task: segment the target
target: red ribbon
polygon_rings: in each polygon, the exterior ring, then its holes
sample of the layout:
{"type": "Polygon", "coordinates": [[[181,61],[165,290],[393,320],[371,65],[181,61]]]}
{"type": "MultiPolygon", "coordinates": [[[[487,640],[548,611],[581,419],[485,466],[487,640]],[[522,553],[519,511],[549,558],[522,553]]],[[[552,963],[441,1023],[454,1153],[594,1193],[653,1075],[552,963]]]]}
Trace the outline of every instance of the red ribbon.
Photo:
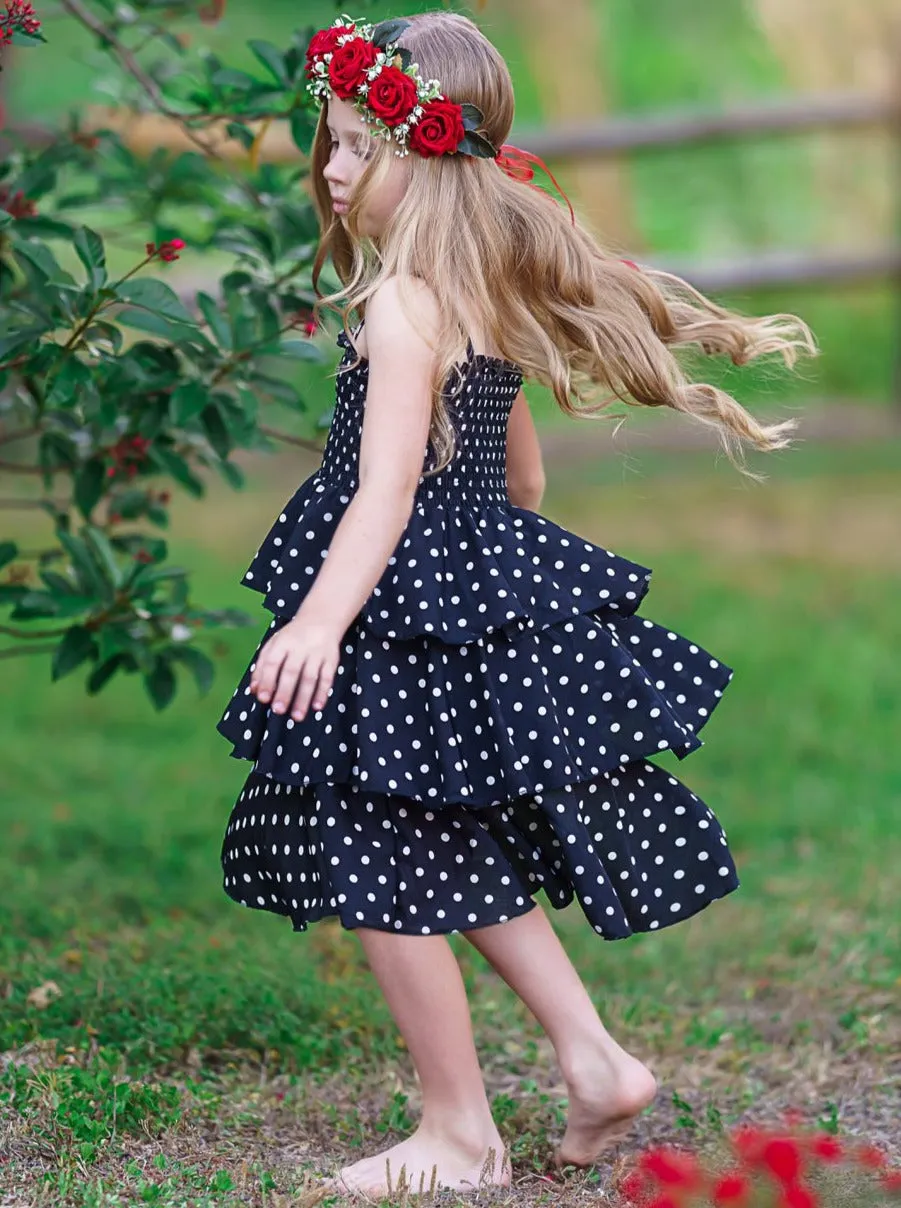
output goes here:
{"type": "Polygon", "coordinates": [[[511,178],[527,184],[532,188],[544,193],[540,186],[531,183],[535,174],[534,169],[530,165],[535,164],[541,167],[550,179],[558,192],[566,202],[570,212],[572,224],[576,223],[575,215],[570,201],[544,162],[540,157],[509,144],[503,144],[496,158],[496,162],[511,178]]]}

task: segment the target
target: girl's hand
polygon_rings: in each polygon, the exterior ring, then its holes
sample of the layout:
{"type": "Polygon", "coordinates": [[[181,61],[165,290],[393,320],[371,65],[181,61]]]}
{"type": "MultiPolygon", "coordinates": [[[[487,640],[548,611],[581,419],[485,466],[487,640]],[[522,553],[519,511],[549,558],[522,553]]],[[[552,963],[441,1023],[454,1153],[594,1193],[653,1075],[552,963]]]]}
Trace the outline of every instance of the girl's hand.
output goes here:
{"type": "Polygon", "coordinates": [[[290,709],[292,718],[298,722],[305,717],[311,701],[315,710],[324,708],[340,660],[339,641],[333,630],[323,625],[294,618],[269,639],[261,649],[250,682],[251,692],[264,704],[273,699],[272,712],[283,713],[290,709]]]}

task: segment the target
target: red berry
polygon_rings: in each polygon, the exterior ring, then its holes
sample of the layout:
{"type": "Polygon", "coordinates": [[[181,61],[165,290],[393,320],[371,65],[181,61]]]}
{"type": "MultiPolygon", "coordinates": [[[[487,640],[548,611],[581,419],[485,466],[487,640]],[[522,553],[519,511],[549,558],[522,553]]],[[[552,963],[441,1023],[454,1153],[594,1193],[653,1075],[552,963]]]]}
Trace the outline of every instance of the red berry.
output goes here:
{"type": "Polygon", "coordinates": [[[153,256],[156,252],[156,246],[154,242],[147,242],[145,245],[145,249],[148,256],[153,256]]]}

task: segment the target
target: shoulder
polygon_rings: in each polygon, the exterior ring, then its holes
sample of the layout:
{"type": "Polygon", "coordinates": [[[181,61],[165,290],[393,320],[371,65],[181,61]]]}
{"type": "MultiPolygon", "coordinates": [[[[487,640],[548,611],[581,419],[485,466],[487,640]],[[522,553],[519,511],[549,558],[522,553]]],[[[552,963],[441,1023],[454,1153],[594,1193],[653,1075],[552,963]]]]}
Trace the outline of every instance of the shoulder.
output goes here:
{"type": "Polygon", "coordinates": [[[395,275],[383,281],[366,302],[365,322],[370,359],[374,357],[390,359],[399,358],[428,361],[432,359],[441,320],[441,310],[435,293],[425,281],[411,275],[403,276],[395,275]]]}

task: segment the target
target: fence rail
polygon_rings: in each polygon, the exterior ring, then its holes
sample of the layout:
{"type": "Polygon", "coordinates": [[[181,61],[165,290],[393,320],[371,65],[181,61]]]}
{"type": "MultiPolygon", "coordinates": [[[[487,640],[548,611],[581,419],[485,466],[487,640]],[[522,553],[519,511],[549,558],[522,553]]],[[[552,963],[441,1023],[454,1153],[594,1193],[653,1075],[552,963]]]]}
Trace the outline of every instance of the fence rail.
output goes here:
{"type": "Polygon", "coordinates": [[[901,125],[901,98],[853,93],[826,93],[732,108],[721,112],[676,111],[660,114],[612,117],[599,121],[514,131],[511,138],[516,144],[545,158],[551,155],[555,160],[591,156],[620,156],[626,152],[650,150],[746,137],[799,134],[822,129],[847,129],[901,125]]]}
{"type": "MultiPolygon", "coordinates": [[[[513,130],[510,141],[533,153],[556,162],[577,158],[619,156],[735,139],[797,135],[819,130],[837,131],[884,127],[893,139],[899,185],[897,230],[901,236],[901,85],[896,95],[879,96],[856,93],[825,93],[757,103],[717,112],[687,111],[616,117],[580,124],[563,124],[550,128],[513,130]]],[[[814,254],[785,251],[759,254],[716,264],[674,262],[659,257],[654,266],[675,272],[704,292],[737,291],[810,284],[842,284],[870,280],[889,280],[897,285],[899,326],[894,374],[897,405],[901,413],[901,242],[884,248],[814,254]]],[[[188,144],[178,126],[144,114],[121,130],[127,141],[140,145],[153,125],[152,145],[181,149],[188,144]]],[[[298,156],[285,122],[275,122],[262,140],[261,159],[278,162],[298,156]]],[[[41,145],[53,136],[47,128],[33,122],[9,125],[6,137],[0,134],[0,156],[7,153],[16,136],[31,145],[41,145]]],[[[221,144],[220,153],[239,158],[247,154],[234,140],[221,144]]]]}

